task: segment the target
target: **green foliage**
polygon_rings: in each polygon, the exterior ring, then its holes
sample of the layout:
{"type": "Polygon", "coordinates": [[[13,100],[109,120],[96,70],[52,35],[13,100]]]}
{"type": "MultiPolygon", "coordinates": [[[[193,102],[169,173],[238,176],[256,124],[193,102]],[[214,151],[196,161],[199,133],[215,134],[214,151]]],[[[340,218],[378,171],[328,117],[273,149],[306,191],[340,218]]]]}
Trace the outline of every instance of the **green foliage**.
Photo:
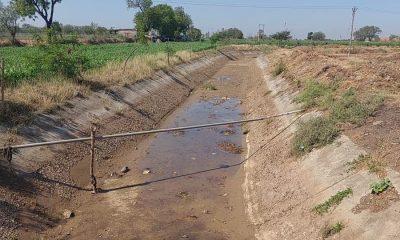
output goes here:
{"type": "Polygon", "coordinates": [[[383,31],[378,27],[374,26],[365,26],[356,31],[354,34],[355,39],[359,41],[363,41],[367,40],[371,41],[379,38],[379,34],[383,31]]]}
{"type": "MultiPolygon", "coordinates": [[[[168,44],[174,51],[191,50],[195,52],[210,49],[212,45],[210,42],[189,42],[185,43],[171,42],[170,43],[154,44],[147,45],[134,43],[91,45],[72,45],[63,46],[59,44],[57,45],[65,50],[67,48],[73,48],[73,53],[86,58],[85,69],[99,68],[112,61],[121,62],[125,61],[130,56],[131,52],[130,49],[137,49],[135,52],[135,56],[139,55],[154,54],[162,52],[165,52],[165,46],[168,44]]],[[[4,47],[0,48],[0,56],[4,57],[5,61],[5,75],[9,85],[15,86],[24,81],[35,81],[36,78],[43,75],[50,77],[53,73],[48,69],[35,62],[37,57],[39,62],[41,57],[46,54],[46,46],[36,46],[34,47],[4,47]]]]}
{"type": "Polygon", "coordinates": [[[304,90],[295,98],[295,102],[299,103],[303,103],[304,107],[306,108],[310,108],[320,106],[327,107],[333,100],[333,94],[334,90],[338,87],[333,84],[329,85],[313,80],[310,80],[306,82],[306,84],[304,90]]]}
{"type": "Polygon", "coordinates": [[[372,156],[370,155],[366,155],[362,154],[358,156],[356,160],[355,158],[352,162],[347,163],[346,165],[350,166],[349,167],[348,171],[350,171],[354,170],[359,166],[369,162],[372,160],[372,156]]]}
{"type": "Polygon", "coordinates": [[[336,82],[329,85],[318,82],[314,80],[309,80],[304,89],[295,100],[297,103],[303,103],[306,108],[317,107],[321,107],[329,110],[331,121],[339,123],[349,123],[361,125],[368,117],[374,114],[377,109],[382,105],[384,98],[378,95],[368,95],[361,99],[352,88],[348,89],[345,93],[338,97],[335,97],[335,92],[338,87],[336,82]]]}
{"type": "Polygon", "coordinates": [[[201,30],[193,27],[191,27],[187,32],[187,34],[188,38],[192,41],[200,41],[202,38],[202,34],[201,30]]]}
{"type": "Polygon", "coordinates": [[[79,76],[81,72],[88,68],[88,59],[73,48],[73,46],[61,45],[50,45],[46,46],[42,46],[38,52],[28,57],[28,62],[32,63],[32,68],[39,76],[46,74],[52,75],[56,74],[70,78],[75,78],[79,76]]]}
{"type": "Polygon", "coordinates": [[[230,39],[243,39],[244,35],[242,31],[236,28],[230,28],[228,29],[219,31],[219,32],[214,33],[211,37],[212,40],[215,41],[220,41],[230,39]]]}
{"type": "Polygon", "coordinates": [[[271,35],[270,38],[277,40],[288,40],[292,39],[291,32],[289,31],[282,31],[271,35]]]}
{"type": "Polygon", "coordinates": [[[331,119],[324,117],[319,117],[300,124],[298,129],[295,134],[293,142],[293,153],[297,155],[301,155],[312,151],[312,149],[327,145],[333,142],[339,134],[339,130],[331,119]]]}
{"type": "Polygon", "coordinates": [[[11,3],[15,8],[20,15],[26,17],[35,18],[37,14],[39,16],[45,21],[46,25],[47,28],[51,28],[53,24],[55,5],[62,2],[62,0],[12,0],[11,3]]]}
{"type": "Polygon", "coordinates": [[[279,76],[281,74],[286,71],[286,66],[283,61],[280,61],[275,67],[272,72],[272,75],[275,77],[279,76]]]}
{"type": "Polygon", "coordinates": [[[326,39],[326,35],[322,32],[309,32],[307,36],[308,41],[309,40],[318,41],[325,41],[326,39]]]}
{"type": "Polygon", "coordinates": [[[144,38],[149,31],[153,29],[157,30],[159,35],[164,38],[174,39],[179,37],[187,32],[189,28],[192,24],[192,20],[190,16],[185,12],[183,8],[179,7],[174,9],[170,6],[166,4],[160,4],[155,6],[146,8],[145,10],[137,13],[134,20],[138,31],[139,37],[144,38]]]}
{"type": "Polygon", "coordinates": [[[383,102],[383,97],[379,96],[371,96],[367,99],[363,101],[360,101],[357,96],[354,89],[350,88],[336,101],[334,103],[331,107],[331,115],[334,120],[340,122],[344,123],[345,122],[349,122],[353,124],[357,124],[359,125],[365,122],[366,118],[372,115],[378,108],[383,102]]]}
{"type": "Polygon", "coordinates": [[[216,86],[210,83],[207,83],[204,85],[204,89],[210,91],[214,91],[218,89],[215,87],[216,86]]]}
{"type": "Polygon", "coordinates": [[[389,179],[385,179],[380,181],[372,184],[371,185],[372,194],[376,194],[378,195],[384,192],[389,188],[392,187],[392,184],[390,180],[389,179]]]}
{"type": "Polygon", "coordinates": [[[323,238],[327,238],[332,236],[342,231],[344,228],[345,227],[343,223],[339,222],[336,223],[336,224],[329,226],[325,229],[324,228],[323,234],[323,238]]]}
{"type": "Polygon", "coordinates": [[[341,191],[336,194],[332,196],[326,201],[323,203],[316,206],[313,210],[317,213],[321,215],[328,212],[331,207],[338,206],[343,200],[344,199],[352,195],[353,194],[353,190],[351,188],[347,188],[346,190],[341,191]]]}
{"type": "Polygon", "coordinates": [[[21,17],[15,9],[11,4],[9,6],[3,7],[0,1],[0,32],[5,31],[6,31],[10,34],[11,38],[11,42],[12,44],[16,44],[17,43],[16,39],[16,35],[19,27],[18,22],[21,17]]]}

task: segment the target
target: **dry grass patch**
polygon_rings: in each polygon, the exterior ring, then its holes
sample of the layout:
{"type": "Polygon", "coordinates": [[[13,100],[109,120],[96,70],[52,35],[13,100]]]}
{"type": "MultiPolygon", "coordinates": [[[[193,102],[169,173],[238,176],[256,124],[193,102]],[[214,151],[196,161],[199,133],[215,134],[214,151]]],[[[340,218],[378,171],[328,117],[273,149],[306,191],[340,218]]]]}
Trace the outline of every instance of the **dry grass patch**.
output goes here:
{"type": "Polygon", "coordinates": [[[84,94],[88,93],[88,87],[80,85],[70,80],[64,79],[58,79],[51,81],[39,81],[33,84],[31,83],[24,83],[10,92],[8,98],[10,101],[28,106],[33,109],[37,111],[46,111],[51,109],[57,106],[74,97],[79,93],[83,93],[84,94]]]}
{"type": "Polygon", "coordinates": [[[170,66],[168,63],[168,58],[166,53],[160,53],[153,55],[147,55],[139,56],[127,61],[126,66],[124,62],[111,62],[100,69],[90,71],[84,74],[84,79],[93,82],[99,82],[107,86],[129,84],[135,83],[136,81],[150,77],[155,71],[162,69],[167,69],[173,66],[199,58],[200,54],[187,51],[180,51],[171,56],[170,57],[170,66]]]}

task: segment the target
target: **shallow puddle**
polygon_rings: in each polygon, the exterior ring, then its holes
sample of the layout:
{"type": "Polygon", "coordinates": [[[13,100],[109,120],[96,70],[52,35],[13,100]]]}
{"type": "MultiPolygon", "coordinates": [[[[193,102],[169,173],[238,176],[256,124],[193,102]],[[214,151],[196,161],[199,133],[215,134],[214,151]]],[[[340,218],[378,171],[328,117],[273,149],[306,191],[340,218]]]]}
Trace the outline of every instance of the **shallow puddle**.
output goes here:
{"type": "MultiPolygon", "coordinates": [[[[236,164],[240,162],[241,156],[236,154],[220,147],[224,143],[241,149],[242,137],[240,125],[231,125],[200,129],[173,132],[171,133],[162,133],[157,135],[148,148],[146,157],[140,163],[142,169],[150,168],[157,177],[166,177],[172,174],[183,174],[215,168],[223,166],[236,164]]],[[[241,119],[240,110],[240,101],[236,99],[220,98],[216,98],[207,101],[201,100],[193,103],[172,115],[166,123],[164,127],[178,127],[219,122],[232,121],[241,119]]]]}

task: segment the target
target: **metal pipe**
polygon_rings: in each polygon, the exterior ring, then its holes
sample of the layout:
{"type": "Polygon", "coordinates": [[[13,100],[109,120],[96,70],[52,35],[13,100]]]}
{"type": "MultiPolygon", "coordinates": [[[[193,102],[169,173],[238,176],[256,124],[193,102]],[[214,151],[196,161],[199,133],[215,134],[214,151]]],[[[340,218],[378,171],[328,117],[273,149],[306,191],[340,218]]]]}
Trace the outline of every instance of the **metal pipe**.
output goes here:
{"type": "MultiPolygon", "coordinates": [[[[235,121],[230,121],[226,122],[197,125],[184,127],[180,127],[164,129],[152,130],[136,132],[100,136],[96,136],[96,140],[103,140],[113,138],[117,138],[130,137],[134,136],[152,134],[156,133],[171,132],[186,130],[206,128],[210,127],[227,125],[234,124],[248,123],[253,122],[266,120],[270,119],[284,116],[291,115],[306,111],[302,109],[275,115],[262,117],[251,119],[235,121]]],[[[80,142],[84,142],[91,141],[92,137],[83,137],[85,138],[80,138],[63,140],[47,142],[35,143],[19,145],[11,146],[14,149],[20,149],[37,147],[55,145],[71,143],[80,142]]]]}

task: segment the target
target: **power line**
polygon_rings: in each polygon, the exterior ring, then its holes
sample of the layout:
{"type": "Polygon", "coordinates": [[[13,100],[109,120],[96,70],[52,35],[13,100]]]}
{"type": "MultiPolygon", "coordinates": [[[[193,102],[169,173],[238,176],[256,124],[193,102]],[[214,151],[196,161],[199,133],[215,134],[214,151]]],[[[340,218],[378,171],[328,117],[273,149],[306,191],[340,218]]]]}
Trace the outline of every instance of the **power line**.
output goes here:
{"type": "Polygon", "coordinates": [[[185,5],[206,6],[222,7],[241,8],[253,8],[274,9],[284,9],[305,10],[320,10],[318,9],[327,10],[342,10],[350,8],[347,6],[317,5],[305,5],[291,6],[277,5],[273,6],[259,5],[237,4],[214,3],[209,3],[189,2],[185,1],[185,2],[180,1],[166,0],[164,1],[155,1],[153,2],[162,3],[169,3],[185,5]]]}
{"type": "MultiPolygon", "coordinates": [[[[353,6],[335,5],[300,5],[294,6],[276,5],[272,6],[264,5],[254,5],[244,4],[210,3],[187,1],[162,0],[157,0],[153,2],[160,3],[165,3],[185,5],[200,6],[224,7],[233,8],[247,8],[270,9],[280,9],[303,10],[347,10],[353,6]]],[[[357,10],[362,10],[364,11],[381,13],[386,14],[400,15],[400,12],[382,9],[376,9],[368,7],[361,7],[357,10]]]]}

